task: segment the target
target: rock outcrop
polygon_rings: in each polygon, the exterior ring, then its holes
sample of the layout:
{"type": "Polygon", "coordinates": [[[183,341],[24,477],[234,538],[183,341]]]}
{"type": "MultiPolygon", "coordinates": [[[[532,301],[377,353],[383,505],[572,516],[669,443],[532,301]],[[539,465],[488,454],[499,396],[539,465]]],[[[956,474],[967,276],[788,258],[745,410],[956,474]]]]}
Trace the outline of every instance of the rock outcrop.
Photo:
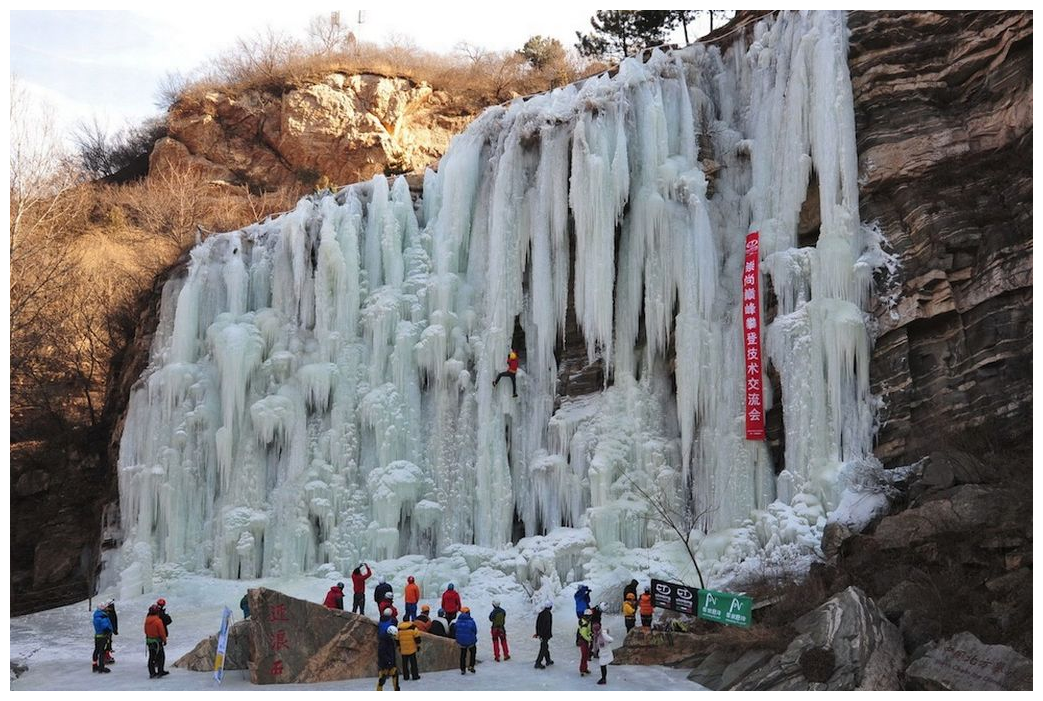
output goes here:
{"type": "Polygon", "coordinates": [[[449,96],[423,83],[416,84],[406,78],[332,73],[315,83],[286,89],[279,94],[253,89],[238,94],[217,90],[198,96],[183,97],[168,112],[169,137],[158,142],[150,160],[150,175],[160,175],[165,168],[192,169],[208,178],[267,188],[291,184],[311,185],[326,177],[329,183],[342,185],[366,180],[376,174],[421,170],[439,160],[452,136],[462,130],[474,115],[452,115],[448,108],[449,96]]]}
{"type": "Polygon", "coordinates": [[[905,665],[905,653],[898,629],[886,619],[874,602],[856,587],[849,587],[794,623],[798,635],[784,652],[763,663],[750,668],[750,672],[725,688],[738,690],[901,690],[901,672],[905,665]]]}
{"type": "MultiPolygon", "coordinates": [[[[249,669],[253,684],[311,683],[377,676],[377,623],[370,618],[291,597],[274,590],[259,588],[249,590],[251,619],[234,624],[229,630],[225,669],[249,669]]],[[[459,649],[454,640],[422,633],[417,660],[420,671],[437,671],[455,668],[459,665],[459,649]]],[[[218,637],[213,636],[202,641],[174,665],[196,671],[212,671],[218,637]]]]}
{"type": "Polygon", "coordinates": [[[964,632],[952,637],[926,646],[919,657],[910,664],[906,672],[908,688],[916,690],[999,691],[1021,690],[1029,692],[1032,688],[1032,662],[1005,645],[985,645],[972,634],[964,632]]]}
{"type": "Polygon", "coordinates": [[[876,223],[902,266],[873,311],[879,325],[871,369],[872,389],[884,401],[876,454],[886,463],[907,464],[969,428],[988,422],[1008,439],[1030,437],[1032,397],[1032,12],[917,12],[850,12],[849,66],[853,88],[861,186],[859,196],[862,220],[876,223]]]}

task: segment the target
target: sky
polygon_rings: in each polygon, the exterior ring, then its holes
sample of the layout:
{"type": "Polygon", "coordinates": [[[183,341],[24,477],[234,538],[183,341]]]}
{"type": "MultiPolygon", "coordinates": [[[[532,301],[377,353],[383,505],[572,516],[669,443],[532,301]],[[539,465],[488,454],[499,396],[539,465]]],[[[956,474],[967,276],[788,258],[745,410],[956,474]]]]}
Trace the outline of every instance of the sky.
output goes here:
{"type": "Polygon", "coordinates": [[[237,37],[252,37],[270,26],[303,40],[309,18],[339,10],[342,21],[363,40],[383,44],[393,37],[408,38],[421,48],[449,54],[460,41],[492,50],[519,49],[529,37],[539,34],[559,39],[568,48],[575,43],[575,31],[587,31],[596,6],[584,3],[529,3],[457,5],[406,2],[345,6],[300,2],[258,7],[258,3],[215,3],[204,12],[194,3],[152,7],[145,3],[108,5],[109,9],[13,10],[9,13],[10,72],[21,85],[51,105],[62,128],[95,119],[111,131],[159,113],[154,104],[161,83],[169,73],[190,74],[232,46],[237,37]]]}

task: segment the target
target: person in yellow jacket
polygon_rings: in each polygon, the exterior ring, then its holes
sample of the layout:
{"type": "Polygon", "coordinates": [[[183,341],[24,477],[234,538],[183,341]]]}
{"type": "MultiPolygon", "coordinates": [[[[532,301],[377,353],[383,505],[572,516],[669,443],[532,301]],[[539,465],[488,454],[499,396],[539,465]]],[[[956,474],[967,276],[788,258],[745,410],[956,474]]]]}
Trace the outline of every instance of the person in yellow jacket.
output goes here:
{"type": "Polygon", "coordinates": [[[646,586],[639,600],[638,607],[641,619],[641,624],[643,628],[650,629],[654,612],[650,587],[646,586]]]}
{"type": "Polygon", "coordinates": [[[635,595],[628,592],[622,606],[622,610],[624,615],[624,620],[627,633],[635,626],[636,622],[637,605],[635,599],[635,595]]]}
{"type": "Polygon", "coordinates": [[[409,680],[411,676],[413,680],[419,680],[417,661],[417,654],[420,644],[421,634],[412,621],[403,621],[398,627],[398,637],[399,647],[402,659],[402,681],[409,680]]]}

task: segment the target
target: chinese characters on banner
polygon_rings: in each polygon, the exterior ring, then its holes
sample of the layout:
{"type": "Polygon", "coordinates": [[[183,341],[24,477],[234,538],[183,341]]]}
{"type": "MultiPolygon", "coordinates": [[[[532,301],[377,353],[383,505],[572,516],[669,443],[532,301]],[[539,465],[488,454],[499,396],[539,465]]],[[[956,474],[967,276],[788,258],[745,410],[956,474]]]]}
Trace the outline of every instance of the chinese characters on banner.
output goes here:
{"type": "Polygon", "coordinates": [[[754,231],[747,235],[745,247],[745,262],[743,270],[742,301],[742,311],[745,360],[745,420],[747,440],[761,440],[765,439],[764,424],[764,410],[762,376],[761,332],[759,298],[759,232],[754,231]]]}
{"type": "Polygon", "coordinates": [[[218,641],[214,667],[214,675],[215,679],[219,684],[222,681],[227,647],[228,633],[231,615],[231,610],[224,606],[222,617],[222,622],[218,637],[218,641]]]}

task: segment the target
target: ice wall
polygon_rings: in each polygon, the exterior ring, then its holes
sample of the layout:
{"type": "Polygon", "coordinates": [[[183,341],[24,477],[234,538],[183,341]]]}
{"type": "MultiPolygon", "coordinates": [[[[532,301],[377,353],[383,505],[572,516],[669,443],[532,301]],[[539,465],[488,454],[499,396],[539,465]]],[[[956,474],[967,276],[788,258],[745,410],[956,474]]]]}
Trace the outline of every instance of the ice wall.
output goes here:
{"type": "Polygon", "coordinates": [[[120,453],[124,586],[147,588],[156,566],[206,570],[224,578],[290,575],[331,563],[345,573],[359,560],[439,553],[453,543],[495,547],[562,526],[590,528],[598,547],[642,548],[671,534],[651,517],[645,491],[703,533],[735,527],[779,498],[816,522],[835,506],[841,465],[870,453],[872,419],[868,383],[869,340],[863,310],[872,272],[860,258],[867,244],[858,220],[854,125],[843,13],[809,13],[764,20],[725,53],[699,45],[622,62],[618,72],[488,110],[456,138],[417,198],[403,178],[374,180],[301,200],[294,211],[202,242],[194,251],[187,276],[167,282],[150,365],[133,392],[120,453]],[[763,270],[778,302],[764,345],[781,382],[786,437],[785,470],[777,477],[766,445],[743,439],[744,374],[740,298],[744,237],[751,228],[762,231],[763,270]],[[571,313],[590,363],[603,364],[604,391],[581,399],[558,398],[558,361],[571,313]],[[797,248],[797,222],[813,174],[820,194],[821,232],[815,245],[797,248]],[[514,342],[522,360],[517,400],[506,382],[491,386],[514,342]]]}

